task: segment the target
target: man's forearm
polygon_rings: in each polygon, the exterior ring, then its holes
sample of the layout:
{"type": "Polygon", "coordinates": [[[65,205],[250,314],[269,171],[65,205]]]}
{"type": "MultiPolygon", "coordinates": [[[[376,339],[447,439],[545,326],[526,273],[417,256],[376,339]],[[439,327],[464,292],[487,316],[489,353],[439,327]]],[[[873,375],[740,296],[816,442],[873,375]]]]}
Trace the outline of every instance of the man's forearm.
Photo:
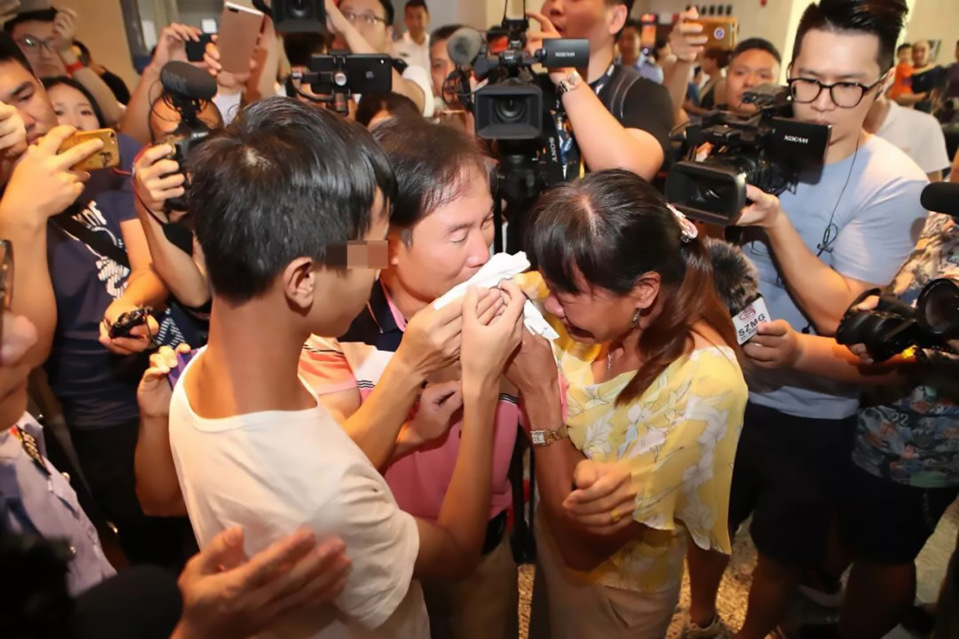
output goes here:
{"type": "Polygon", "coordinates": [[[40,366],[49,356],[52,338],[57,324],[57,307],[48,263],[47,248],[47,221],[34,220],[29,212],[9,210],[0,200],[0,238],[12,241],[15,262],[13,287],[14,291],[12,310],[15,314],[27,317],[36,327],[39,339],[31,350],[27,361],[34,366],[40,366]]]}
{"type": "Polygon", "coordinates": [[[881,364],[866,365],[847,348],[839,344],[833,338],[814,335],[798,334],[802,350],[794,366],[796,370],[812,375],[850,384],[873,385],[894,384],[907,381],[906,371],[916,366],[915,362],[898,356],[881,364]]]}
{"type": "Polygon", "coordinates": [[[150,98],[159,96],[160,70],[151,64],[146,68],[141,76],[140,81],[134,90],[118,128],[125,134],[135,139],[143,145],[151,144],[151,134],[149,123],[151,103],[150,98]]]}
{"type": "Polygon", "coordinates": [[[360,447],[376,468],[381,468],[393,457],[399,432],[405,423],[425,379],[406,365],[401,358],[394,355],[372,393],[343,424],[344,429],[355,443],[360,447]]]}
{"type": "Polygon", "coordinates": [[[851,285],[849,281],[822,261],[808,249],[802,238],[785,215],[781,213],[766,232],[783,281],[796,300],[799,307],[812,322],[819,334],[834,335],[839,323],[849,306],[865,288],[851,285]]]}
{"type": "Polygon", "coordinates": [[[169,442],[168,416],[153,416],[141,414],[140,424],[135,456],[136,493],[144,513],[153,516],[178,516],[187,514],[169,442]]]}
{"type": "Polygon", "coordinates": [[[660,144],[650,135],[645,139],[639,139],[629,132],[606,108],[592,89],[584,83],[578,88],[563,95],[563,105],[571,123],[574,136],[589,170],[596,171],[619,168],[631,171],[648,180],[653,179],[663,164],[663,151],[660,144]]]}
{"type": "Polygon", "coordinates": [[[664,77],[663,86],[667,89],[677,114],[683,108],[688,90],[689,79],[694,63],[682,60],[678,60],[664,72],[664,77]]]}
{"type": "Polygon", "coordinates": [[[135,206],[144,231],[153,261],[153,265],[157,273],[179,302],[190,307],[201,307],[209,301],[211,295],[208,283],[191,256],[170,243],[167,239],[159,222],[137,201],[135,206]]]}
{"type": "Polygon", "coordinates": [[[169,297],[170,291],[152,267],[145,269],[135,269],[130,275],[126,289],[121,297],[126,302],[137,307],[149,307],[154,308],[164,305],[169,297]]]}

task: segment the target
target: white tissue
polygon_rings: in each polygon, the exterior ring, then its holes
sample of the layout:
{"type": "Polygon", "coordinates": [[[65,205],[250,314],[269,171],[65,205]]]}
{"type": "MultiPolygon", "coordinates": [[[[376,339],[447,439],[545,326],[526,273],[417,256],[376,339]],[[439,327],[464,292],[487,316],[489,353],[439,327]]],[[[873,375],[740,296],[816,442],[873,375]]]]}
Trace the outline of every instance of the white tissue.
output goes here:
{"type": "MultiPolygon", "coordinates": [[[[502,253],[493,255],[485,265],[469,280],[455,286],[446,293],[434,301],[433,306],[437,310],[447,305],[451,302],[465,295],[468,287],[473,286],[488,288],[496,287],[502,279],[510,279],[529,268],[530,264],[523,251],[513,255],[502,253]]],[[[526,300],[524,307],[524,324],[530,332],[544,337],[552,341],[560,337],[530,300],[526,300]]]]}

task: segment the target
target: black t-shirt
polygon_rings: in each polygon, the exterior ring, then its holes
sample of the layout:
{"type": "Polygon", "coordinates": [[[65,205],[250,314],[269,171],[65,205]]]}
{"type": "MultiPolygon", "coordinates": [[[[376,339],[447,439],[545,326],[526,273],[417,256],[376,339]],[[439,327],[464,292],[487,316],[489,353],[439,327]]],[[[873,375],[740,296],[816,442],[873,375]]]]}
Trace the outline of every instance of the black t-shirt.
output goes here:
{"type": "MultiPolygon", "coordinates": [[[[624,127],[642,130],[652,135],[662,146],[664,157],[664,169],[670,158],[670,134],[674,125],[674,111],[672,102],[666,88],[640,75],[634,82],[626,94],[622,108],[622,113],[613,113],[624,127]]],[[[619,75],[625,73],[639,73],[633,69],[616,64],[610,75],[590,85],[595,90],[598,85],[602,85],[598,96],[605,106],[612,112],[612,87],[617,83],[619,75]]]]}

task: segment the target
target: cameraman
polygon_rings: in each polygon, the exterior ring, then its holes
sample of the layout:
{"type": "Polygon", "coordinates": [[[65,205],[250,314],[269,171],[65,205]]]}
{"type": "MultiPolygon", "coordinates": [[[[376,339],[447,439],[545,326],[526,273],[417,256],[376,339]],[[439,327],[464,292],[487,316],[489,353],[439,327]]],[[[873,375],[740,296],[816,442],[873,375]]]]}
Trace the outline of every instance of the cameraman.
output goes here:
{"type": "MultiPolygon", "coordinates": [[[[339,6],[332,0],[325,0],[328,26],[335,37],[332,50],[348,49],[353,54],[385,54],[390,52],[393,31],[394,9],[391,0],[343,0],[339,6]]],[[[432,117],[435,107],[428,69],[415,65],[408,65],[403,60],[393,58],[392,92],[404,95],[412,100],[425,117],[432,117]]]]}
{"type": "MultiPolygon", "coordinates": [[[[855,440],[847,476],[833,488],[839,488],[838,529],[846,560],[825,568],[836,585],[849,562],[853,562],[843,601],[839,635],[845,639],[870,639],[883,637],[901,622],[913,603],[916,591],[915,559],[933,532],[947,507],[959,496],[959,437],[955,426],[959,417],[959,357],[928,351],[923,359],[897,357],[881,364],[873,364],[862,346],[852,348],[862,360],[831,338],[797,333],[785,320],[778,320],[760,328],[759,335],[743,348],[747,355],[762,368],[786,368],[834,380],[868,386],[858,413],[855,440]]],[[[932,213],[915,250],[892,283],[882,291],[914,306],[924,285],[936,278],[959,278],[959,269],[953,257],[959,249],[959,226],[950,216],[932,213]]]]}
{"type": "Polygon", "coordinates": [[[571,128],[571,135],[561,147],[568,180],[587,170],[596,171],[618,168],[629,170],[648,180],[652,180],[668,160],[670,145],[669,136],[673,125],[672,106],[665,88],[640,76],[636,70],[614,62],[617,35],[624,27],[633,5],[633,0],[545,0],[540,14],[528,13],[541,26],[541,33],[529,33],[527,47],[530,52],[541,49],[546,38],[583,38],[589,40],[590,52],[589,66],[585,69],[553,69],[547,77],[556,88],[555,100],[546,97],[562,139],[571,128]],[[614,103],[614,96],[623,89],[627,89],[621,104],[614,103]]]}
{"type": "MultiPolygon", "coordinates": [[[[749,204],[737,222],[746,227],[744,252],[759,268],[762,294],[773,317],[821,334],[833,334],[848,305],[863,291],[889,282],[911,251],[925,212],[917,203],[927,177],[901,150],[862,129],[870,107],[891,80],[895,47],[907,8],[902,0],[826,0],[808,7],[799,24],[789,77],[797,119],[833,125],[824,172],[817,185],[803,184],[777,198],[748,186],[749,204]]],[[[821,563],[835,506],[835,486],[842,478],[841,469],[848,463],[858,403],[855,391],[817,377],[789,372],[749,376],[750,398],[736,460],[730,504],[730,524],[734,528],[754,514],[750,531],[759,553],[745,623],[737,637],[763,638],[781,621],[804,567],[821,563]]],[[[719,632],[714,600],[728,559],[719,555],[689,554],[692,589],[691,623],[699,632],[719,632]]]]}

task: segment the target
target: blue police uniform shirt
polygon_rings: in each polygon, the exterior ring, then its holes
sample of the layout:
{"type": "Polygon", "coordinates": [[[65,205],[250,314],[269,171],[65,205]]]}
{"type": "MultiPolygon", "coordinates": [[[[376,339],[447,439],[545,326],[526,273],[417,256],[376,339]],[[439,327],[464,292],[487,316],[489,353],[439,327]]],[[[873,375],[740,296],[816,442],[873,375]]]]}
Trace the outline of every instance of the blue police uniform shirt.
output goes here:
{"type": "Polygon", "coordinates": [[[18,423],[17,428],[33,436],[37,442],[44,470],[27,453],[19,438],[9,429],[0,432],[0,518],[7,529],[13,532],[38,535],[52,539],[66,539],[70,546],[73,557],[69,567],[68,586],[74,596],[116,573],[105,556],[95,528],[79,505],[74,491],[67,480],[46,458],[42,427],[26,412],[18,423]]]}
{"type": "MultiPolygon", "coordinates": [[[[920,193],[928,182],[926,175],[905,153],[884,139],[873,135],[860,147],[855,155],[826,167],[818,184],[800,183],[796,190],[780,195],[781,207],[809,250],[842,276],[883,286],[890,282],[912,251],[922,229],[927,214],[920,204],[920,193]]],[[[749,376],[750,401],[794,416],[827,419],[842,419],[855,414],[858,406],[858,389],[825,379],[786,369],[764,371],[749,376]]],[[[767,240],[759,229],[748,229],[744,252],[755,264],[760,274],[760,289],[773,319],[785,319],[797,330],[802,330],[811,323],[797,306],[781,279],[767,240]]]]}
{"type": "MultiPolygon", "coordinates": [[[[86,430],[121,425],[138,419],[136,387],[148,362],[147,355],[120,356],[111,354],[99,341],[99,327],[108,306],[123,294],[131,271],[66,232],[53,221],[48,225],[48,261],[57,305],[58,319],[51,355],[45,365],[52,390],[63,406],[65,418],[70,428],[86,430]]],[[[137,219],[134,207],[134,196],[129,175],[140,146],[133,138],[120,134],[118,138],[121,160],[119,169],[127,175],[110,170],[94,171],[78,201],[82,210],[74,215],[74,219],[114,245],[125,250],[121,229],[121,223],[137,219]]],[[[168,313],[162,317],[157,343],[175,345],[191,338],[180,331],[184,324],[174,322],[168,313]]]]}

